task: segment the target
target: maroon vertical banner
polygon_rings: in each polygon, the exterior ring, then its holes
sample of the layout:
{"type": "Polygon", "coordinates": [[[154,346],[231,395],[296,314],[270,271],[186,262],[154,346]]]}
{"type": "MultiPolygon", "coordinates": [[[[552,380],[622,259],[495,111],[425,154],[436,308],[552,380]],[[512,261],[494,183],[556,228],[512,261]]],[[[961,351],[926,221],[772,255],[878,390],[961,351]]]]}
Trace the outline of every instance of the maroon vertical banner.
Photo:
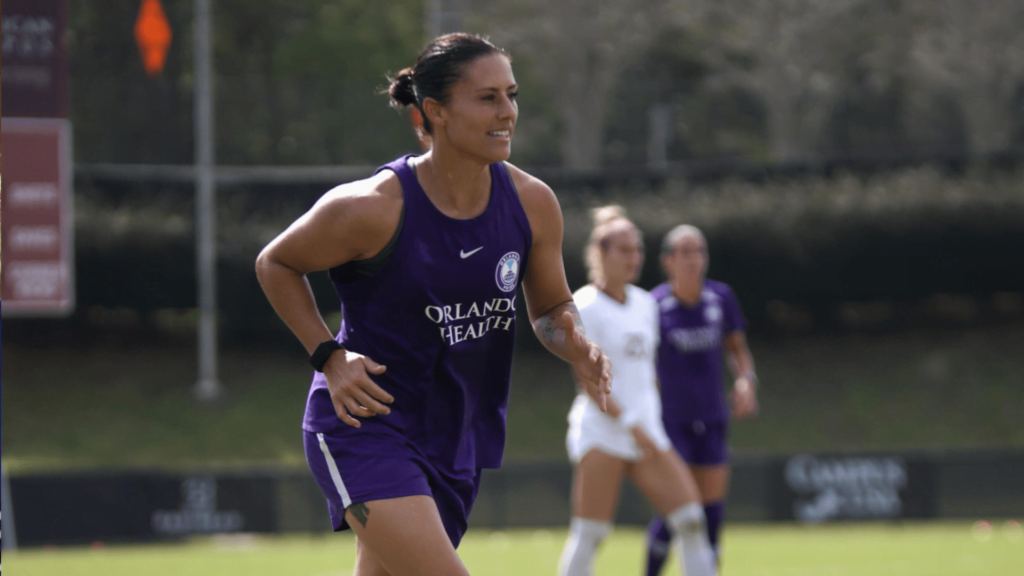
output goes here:
{"type": "Polygon", "coordinates": [[[2,59],[2,113],[4,117],[66,118],[68,114],[68,61],[66,43],[67,0],[3,0],[0,4],[2,59]]]}
{"type": "Polygon", "coordinates": [[[73,230],[71,199],[71,137],[69,121],[61,119],[38,119],[4,118],[2,122],[2,136],[3,175],[0,185],[2,219],[2,313],[3,317],[26,316],[56,316],[70,314],[74,309],[73,230]]]}

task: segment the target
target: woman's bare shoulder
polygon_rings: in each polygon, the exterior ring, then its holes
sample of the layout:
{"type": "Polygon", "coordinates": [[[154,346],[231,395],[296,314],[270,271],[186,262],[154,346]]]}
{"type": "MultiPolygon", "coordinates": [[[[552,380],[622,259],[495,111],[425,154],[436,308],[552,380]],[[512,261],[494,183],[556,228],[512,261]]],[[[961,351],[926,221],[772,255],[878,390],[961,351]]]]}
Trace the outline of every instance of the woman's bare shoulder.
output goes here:
{"type": "Polygon", "coordinates": [[[510,175],[518,193],[521,202],[533,227],[537,228],[536,222],[544,222],[553,217],[561,219],[561,211],[557,198],[550,186],[538,178],[515,166],[510,163],[506,162],[510,175]]]}
{"type": "Polygon", "coordinates": [[[386,170],[369,178],[340,185],[330,190],[321,197],[310,212],[315,221],[330,230],[329,235],[339,242],[344,242],[354,249],[353,260],[371,257],[384,247],[397,229],[403,205],[403,197],[401,183],[393,172],[386,170]]]}
{"type": "Polygon", "coordinates": [[[545,182],[510,163],[506,162],[512,180],[517,190],[521,197],[526,196],[528,200],[543,200],[548,197],[554,200],[554,193],[550,187],[545,182]]]}
{"type": "Polygon", "coordinates": [[[401,208],[402,200],[402,192],[401,185],[396,175],[390,171],[383,171],[368,178],[339,185],[325,193],[318,201],[314,208],[347,213],[351,216],[368,216],[380,210],[387,212],[390,209],[401,208]]]}

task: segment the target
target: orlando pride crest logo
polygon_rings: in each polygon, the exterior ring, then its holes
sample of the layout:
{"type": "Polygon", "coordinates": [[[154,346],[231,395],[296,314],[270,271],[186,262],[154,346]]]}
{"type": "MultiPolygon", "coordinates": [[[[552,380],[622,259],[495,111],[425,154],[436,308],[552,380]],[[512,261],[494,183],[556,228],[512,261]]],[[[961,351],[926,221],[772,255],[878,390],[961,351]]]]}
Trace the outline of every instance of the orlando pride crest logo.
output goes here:
{"type": "Polygon", "coordinates": [[[500,259],[496,271],[496,281],[499,288],[505,292],[510,292],[515,290],[519,274],[520,264],[520,255],[516,252],[509,252],[500,259]]]}

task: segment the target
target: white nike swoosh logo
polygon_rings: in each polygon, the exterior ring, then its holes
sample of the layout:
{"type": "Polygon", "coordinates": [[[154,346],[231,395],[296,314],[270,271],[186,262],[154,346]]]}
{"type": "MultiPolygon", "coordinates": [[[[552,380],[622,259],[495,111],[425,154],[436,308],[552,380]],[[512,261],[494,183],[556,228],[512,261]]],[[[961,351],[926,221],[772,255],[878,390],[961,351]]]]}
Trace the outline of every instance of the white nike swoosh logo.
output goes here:
{"type": "Polygon", "coordinates": [[[460,250],[460,255],[462,259],[463,259],[467,258],[480,250],[482,250],[483,246],[468,252],[467,252],[460,250]]]}

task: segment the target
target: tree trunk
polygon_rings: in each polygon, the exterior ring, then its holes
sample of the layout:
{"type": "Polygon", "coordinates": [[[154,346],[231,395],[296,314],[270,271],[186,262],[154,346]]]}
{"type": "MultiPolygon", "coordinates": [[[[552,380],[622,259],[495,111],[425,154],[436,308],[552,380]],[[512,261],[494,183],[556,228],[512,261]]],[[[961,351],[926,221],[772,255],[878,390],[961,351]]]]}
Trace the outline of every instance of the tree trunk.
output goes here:
{"type": "Polygon", "coordinates": [[[959,98],[965,119],[970,153],[975,154],[986,154],[1006,150],[1011,143],[1014,117],[1010,101],[1004,101],[1000,97],[998,87],[981,85],[965,86],[959,98]]]}
{"type": "Polygon", "coordinates": [[[575,170],[593,170],[601,166],[606,108],[614,82],[620,72],[620,65],[590,48],[583,47],[572,56],[558,96],[558,109],[564,124],[561,139],[561,149],[564,167],[575,170]]]}

